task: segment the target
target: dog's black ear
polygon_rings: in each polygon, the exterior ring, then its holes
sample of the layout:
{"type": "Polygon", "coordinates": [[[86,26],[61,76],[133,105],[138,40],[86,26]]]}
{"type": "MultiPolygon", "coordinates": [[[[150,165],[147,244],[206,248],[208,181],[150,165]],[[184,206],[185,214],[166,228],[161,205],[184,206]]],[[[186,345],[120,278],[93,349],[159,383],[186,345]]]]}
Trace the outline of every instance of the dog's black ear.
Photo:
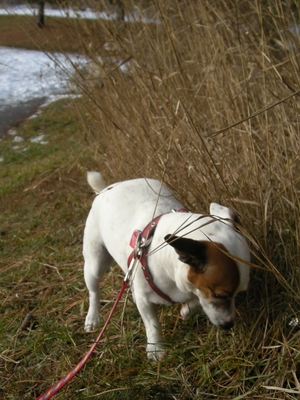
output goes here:
{"type": "Polygon", "coordinates": [[[190,265],[194,269],[195,269],[197,273],[201,273],[205,272],[205,270],[207,263],[207,247],[203,241],[197,241],[192,239],[180,237],[173,235],[165,235],[165,240],[169,245],[173,247],[179,256],[179,260],[186,264],[190,265]]]}
{"type": "Polygon", "coordinates": [[[229,213],[230,219],[234,221],[235,223],[240,224],[240,222],[238,216],[234,210],[233,209],[229,209],[229,213]]]}

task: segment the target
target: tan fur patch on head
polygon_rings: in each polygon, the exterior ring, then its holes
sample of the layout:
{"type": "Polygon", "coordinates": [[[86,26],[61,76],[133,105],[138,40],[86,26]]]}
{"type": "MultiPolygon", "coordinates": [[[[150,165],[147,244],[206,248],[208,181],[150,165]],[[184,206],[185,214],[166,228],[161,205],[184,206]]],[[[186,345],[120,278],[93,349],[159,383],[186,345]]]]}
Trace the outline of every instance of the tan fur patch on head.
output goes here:
{"type": "Polygon", "coordinates": [[[206,241],[205,243],[206,247],[206,264],[203,272],[198,272],[195,268],[190,267],[187,277],[192,284],[199,289],[203,296],[208,299],[216,296],[226,297],[230,298],[234,295],[239,285],[240,279],[239,270],[235,261],[226,254],[228,252],[223,244],[206,241]]]}

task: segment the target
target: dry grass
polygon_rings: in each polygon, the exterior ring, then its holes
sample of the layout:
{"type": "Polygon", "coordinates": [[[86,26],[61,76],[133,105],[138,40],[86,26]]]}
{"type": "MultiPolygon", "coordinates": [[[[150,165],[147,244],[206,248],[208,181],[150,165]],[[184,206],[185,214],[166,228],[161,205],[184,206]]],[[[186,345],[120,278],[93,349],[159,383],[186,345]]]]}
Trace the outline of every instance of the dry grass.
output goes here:
{"type": "MultiPolygon", "coordinates": [[[[299,318],[299,189],[299,89],[298,38],[288,29],[298,16],[298,7],[291,8],[276,0],[268,7],[268,2],[199,1],[155,1],[151,9],[161,24],[102,24],[103,34],[99,40],[96,35],[91,46],[86,42],[85,51],[97,66],[93,75],[78,71],[77,82],[84,94],[84,100],[79,107],[84,134],[90,145],[88,167],[97,165],[108,182],[144,176],[165,180],[192,211],[207,211],[209,202],[216,201],[236,209],[252,248],[254,262],[265,270],[253,269],[248,295],[240,295],[237,302],[239,317],[233,332],[221,332],[207,323],[204,315],[186,322],[179,320],[177,307],[162,309],[161,316],[166,340],[170,349],[166,358],[156,366],[146,360],[144,330],[137,312],[129,297],[118,310],[105,339],[79,377],[56,397],[62,399],[215,399],[296,399],[300,393],[299,328],[292,328],[288,323],[294,318],[299,318]],[[126,74],[117,67],[121,61],[129,58],[126,74]],[[104,38],[110,45],[110,51],[102,46],[104,38]]],[[[76,230],[75,237],[79,240],[84,219],[82,212],[88,210],[87,201],[79,200],[79,195],[71,199],[82,220],[64,220],[65,207],[60,212],[53,206],[48,218],[63,218],[63,225],[52,234],[48,250],[38,256],[39,242],[34,240],[36,251],[25,258],[25,250],[16,262],[7,267],[5,312],[10,316],[4,319],[15,330],[24,308],[15,297],[18,285],[23,285],[22,293],[34,293],[34,311],[40,314],[38,329],[10,336],[5,324],[2,328],[5,346],[2,352],[5,394],[13,393],[10,398],[33,398],[71,368],[85,352],[91,336],[82,334],[83,311],[87,297],[79,270],[74,271],[69,264],[81,264],[79,242],[69,254],[66,247],[69,240],[63,229],[76,230]],[[25,272],[15,273],[22,264],[25,272]]],[[[107,313],[120,285],[120,278],[115,269],[108,274],[102,295],[103,318],[107,313]]],[[[21,229],[16,216],[15,232],[21,229]]],[[[133,10],[133,5],[126,1],[129,10],[133,10]]]]}

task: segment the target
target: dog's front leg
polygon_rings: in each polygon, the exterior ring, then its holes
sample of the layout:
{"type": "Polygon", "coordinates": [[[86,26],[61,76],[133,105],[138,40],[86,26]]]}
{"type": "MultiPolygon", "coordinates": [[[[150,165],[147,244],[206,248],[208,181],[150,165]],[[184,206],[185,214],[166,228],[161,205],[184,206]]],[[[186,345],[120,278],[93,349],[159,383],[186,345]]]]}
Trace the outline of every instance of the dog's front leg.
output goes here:
{"type": "Polygon", "coordinates": [[[161,343],[162,339],[162,335],[161,326],[158,319],[157,305],[146,301],[142,298],[140,296],[136,296],[136,302],[139,312],[141,316],[146,330],[147,340],[147,358],[153,361],[157,361],[161,359],[164,355],[164,349],[161,343]]]}

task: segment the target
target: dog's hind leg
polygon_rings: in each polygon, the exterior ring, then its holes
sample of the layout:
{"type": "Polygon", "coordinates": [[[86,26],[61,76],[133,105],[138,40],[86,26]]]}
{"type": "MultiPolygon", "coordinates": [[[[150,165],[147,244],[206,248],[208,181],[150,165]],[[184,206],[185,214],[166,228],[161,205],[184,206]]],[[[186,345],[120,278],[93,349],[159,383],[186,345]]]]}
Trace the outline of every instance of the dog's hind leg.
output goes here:
{"type": "Polygon", "coordinates": [[[85,231],[83,249],[84,261],[85,259],[84,268],[84,279],[89,292],[89,309],[85,321],[85,331],[88,332],[93,330],[98,326],[100,321],[99,312],[100,293],[99,288],[99,283],[101,278],[111,265],[113,261],[113,259],[104,246],[99,237],[96,229],[92,229],[93,221],[89,222],[88,219],[85,231]]]}
{"type": "Polygon", "coordinates": [[[89,292],[89,309],[85,321],[85,331],[88,332],[94,330],[98,326],[100,321],[99,314],[99,309],[100,295],[99,284],[100,280],[104,274],[109,268],[113,262],[112,258],[104,246],[102,246],[95,251],[88,250],[88,252],[84,251],[85,264],[84,265],[84,276],[85,282],[89,292]]]}

